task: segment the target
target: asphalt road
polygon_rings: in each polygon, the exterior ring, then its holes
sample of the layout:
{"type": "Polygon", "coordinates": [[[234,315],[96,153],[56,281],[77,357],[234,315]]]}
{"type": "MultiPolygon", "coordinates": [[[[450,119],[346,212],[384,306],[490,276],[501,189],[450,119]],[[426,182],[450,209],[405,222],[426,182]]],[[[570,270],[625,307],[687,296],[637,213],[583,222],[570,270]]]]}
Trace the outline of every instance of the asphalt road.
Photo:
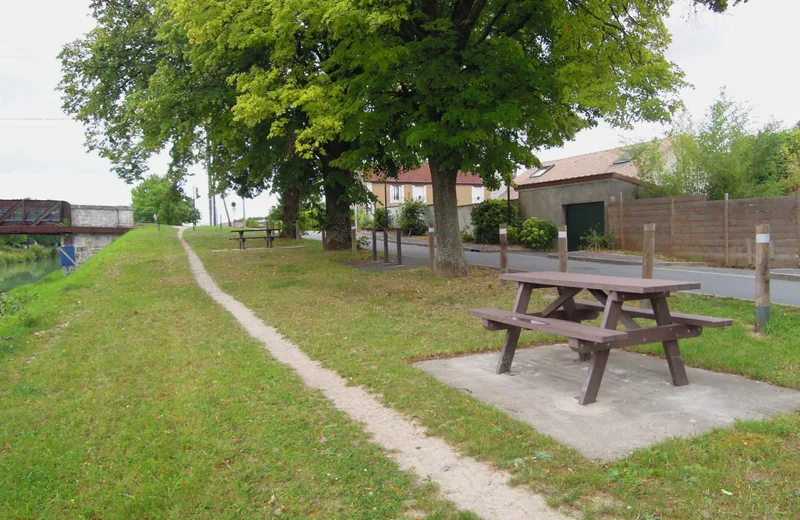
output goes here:
{"type": "MultiPolygon", "coordinates": [[[[691,281],[701,283],[701,289],[693,292],[710,295],[749,300],[755,300],[755,277],[752,271],[737,269],[702,267],[654,267],[654,278],[669,280],[691,281]]],[[[570,259],[569,264],[569,272],[618,276],[641,277],[641,266],[601,264],[570,259]]],[[[510,252],[509,257],[509,269],[525,271],[558,271],[558,259],[535,254],[510,252]]],[[[771,301],[775,303],[800,306],[800,282],[771,280],[771,301]]],[[[469,265],[499,268],[499,253],[467,252],[465,254],[469,265]]],[[[427,247],[403,242],[403,256],[427,261],[428,255],[427,247]]],[[[307,238],[320,239],[320,235],[316,233],[308,233],[307,238]]],[[[393,242],[390,251],[394,252],[393,242]]]]}

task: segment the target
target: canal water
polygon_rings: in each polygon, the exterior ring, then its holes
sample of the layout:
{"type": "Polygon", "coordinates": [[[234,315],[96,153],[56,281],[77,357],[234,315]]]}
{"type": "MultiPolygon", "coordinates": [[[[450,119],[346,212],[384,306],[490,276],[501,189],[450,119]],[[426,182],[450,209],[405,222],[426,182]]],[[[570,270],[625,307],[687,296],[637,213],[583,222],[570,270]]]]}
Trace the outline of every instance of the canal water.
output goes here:
{"type": "Polygon", "coordinates": [[[43,278],[49,274],[61,268],[59,258],[57,256],[38,261],[4,266],[0,264],[0,293],[6,292],[18,286],[30,284],[35,282],[43,278]]]}

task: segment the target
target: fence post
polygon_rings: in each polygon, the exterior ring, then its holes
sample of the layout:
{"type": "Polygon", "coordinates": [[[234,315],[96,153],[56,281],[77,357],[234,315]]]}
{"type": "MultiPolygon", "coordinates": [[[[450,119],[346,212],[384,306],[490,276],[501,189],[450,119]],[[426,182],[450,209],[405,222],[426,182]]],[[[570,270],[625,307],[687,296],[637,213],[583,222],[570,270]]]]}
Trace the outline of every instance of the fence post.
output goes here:
{"type": "Polygon", "coordinates": [[[646,279],[652,279],[653,277],[655,245],[655,235],[656,223],[649,223],[643,225],[643,252],[642,277],[646,279]]]}
{"type": "Polygon", "coordinates": [[[385,265],[390,263],[389,257],[388,234],[388,229],[384,226],[383,233],[384,251],[383,258],[384,256],[384,261],[385,265]]]}
{"type": "Polygon", "coordinates": [[[396,237],[397,259],[397,265],[402,265],[402,253],[401,244],[402,232],[402,228],[396,228],[396,237]]]}
{"type": "Polygon", "coordinates": [[[302,234],[301,235],[300,221],[296,220],[295,224],[296,240],[301,242],[301,238],[302,234]]]}
{"type": "Polygon", "coordinates": [[[508,273],[508,249],[507,228],[507,224],[501,222],[499,229],[500,255],[500,270],[502,274],[508,273]]]}
{"type": "Polygon", "coordinates": [[[560,272],[567,272],[568,252],[567,225],[563,225],[559,227],[558,236],[559,260],[559,268],[560,272]]]}
{"type": "Polygon", "coordinates": [[[372,237],[372,246],[373,258],[372,256],[373,261],[377,261],[377,255],[378,257],[377,248],[377,233],[375,228],[374,227],[371,229],[372,237]]]}
{"type": "Polygon", "coordinates": [[[323,248],[325,247],[326,243],[326,230],[323,228],[321,231],[323,248]]]}
{"type": "Polygon", "coordinates": [[[729,267],[730,263],[729,235],[729,194],[725,192],[724,203],[724,265],[729,267]]]}
{"type": "Polygon", "coordinates": [[[623,193],[619,191],[619,214],[620,228],[619,226],[620,232],[620,248],[625,251],[625,238],[624,227],[623,204],[623,193]]]}
{"type": "Polygon", "coordinates": [[[357,234],[357,226],[352,224],[351,229],[351,233],[352,253],[356,253],[358,249],[357,234]]]}
{"type": "Polygon", "coordinates": [[[675,234],[674,211],[674,198],[670,198],[670,256],[674,257],[675,253],[675,234]]]}
{"type": "Polygon", "coordinates": [[[435,227],[429,227],[428,230],[429,252],[429,259],[431,272],[435,272],[435,227]]]}
{"type": "Polygon", "coordinates": [[[761,332],[769,320],[770,316],[770,279],[769,258],[770,226],[766,224],[756,225],[756,243],[755,247],[756,263],[756,321],[755,332],[761,332]]]}

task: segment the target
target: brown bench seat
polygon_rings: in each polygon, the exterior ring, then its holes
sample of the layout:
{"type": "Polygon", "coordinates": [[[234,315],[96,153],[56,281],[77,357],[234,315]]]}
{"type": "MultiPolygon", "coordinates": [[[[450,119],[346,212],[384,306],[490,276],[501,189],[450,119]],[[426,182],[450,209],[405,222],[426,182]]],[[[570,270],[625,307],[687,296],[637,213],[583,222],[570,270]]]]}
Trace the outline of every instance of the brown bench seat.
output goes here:
{"type": "MultiPolygon", "coordinates": [[[[671,312],[670,315],[673,323],[680,324],[703,327],[723,327],[730,326],[734,323],[732,319],[671,312]]],[[[635,318],[656,319],[653,310],[644,308],[628,306],[622,306],[622,311],[631,317],[635,318]]],[[[576,309],[604,311],[604,306],[602,303],[583,300],[575,300],[576,309]]]]}
{"type": "Polygon", "coordinates": [[[500,330],[515,327],[528,330],[535,330],[585,341],[595,344],[608,343],[626,338],[629,332],[598,328],[579,323],[558,319],[537,317],[526,314],[512,312],[494,308],[478,308],[467,310],[468,314],[482,319],[485,328],[492,330],[500,330]]]}

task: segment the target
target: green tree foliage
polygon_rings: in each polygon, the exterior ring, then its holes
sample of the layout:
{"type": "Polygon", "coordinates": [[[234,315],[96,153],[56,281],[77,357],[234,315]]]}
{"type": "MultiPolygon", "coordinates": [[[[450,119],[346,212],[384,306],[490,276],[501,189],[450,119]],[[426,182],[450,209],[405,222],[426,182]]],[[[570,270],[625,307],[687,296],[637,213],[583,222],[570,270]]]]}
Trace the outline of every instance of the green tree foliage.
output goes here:
{"type": "Polygon", "coordinates": [[[797,166],[800,161],[800,129],[785,130],[779,123],[771,122],[754,131],[749,108],[745,105],[730,99],[724,90],[700,122],[695,124],[685,112],[676,120],[670,133],[668,150],[660,140],[633,146],[634,161],[645,184],[639,195],[646,197],[703,194],[710,200],[722,199],[727,192],[732,198],[775,196],[796,192],[798,187],[797,166]]]}
{"type": "Polygon", "coordinates": [[[548,221],[534,217],[524,221],[519,234],[520,243],[537,251],[548,251],[552,249],[557,235],[557,229],[553,224],[548,221]]]}
{"type": "Polygon", "coordinates": [[[134,214],[134,221],[143,223],[154,222],[154,215],[158,214],[159,223],[169,225],[180,225],[187,222],[195,222],[199,220],[201,214],[193,206],[192,199],[184,194],[181,189],[167,178],[151,175],[132,189],[132,194],[134,214]]]}
{"type": "Polygon", "coordinates": [[[399,211],[399,217],[398,222],[399,226],[407,231],[409,235],[423,235],[427,233],[428,226],[426,216],[427,205],[424,201],[418,200],[406,200],[401,205],[399,211]]]}
{"type": "Polygon", "coordinates": [[[375,225],[378,229],[386,229],[394,227],[394,220],[389,212],[383,207],[379,207],[375,209],[374,217],[374,221],[375,225]]]}
{"type": "MultiPolygon", "coordinates": [[[[508,221],[508,206],[506,201],[487,199],[480,203],[474,205],[470,217],[475,241],[479,243],[495,244],[499,243],[499,226],[504,223],[515,230],[519,228],[520,224],[519,209],[515,206],[511,205],[511,222],[508,221]]],[[[514,230],[512,233],[516,239],[517,234],[514,230]]]]}

